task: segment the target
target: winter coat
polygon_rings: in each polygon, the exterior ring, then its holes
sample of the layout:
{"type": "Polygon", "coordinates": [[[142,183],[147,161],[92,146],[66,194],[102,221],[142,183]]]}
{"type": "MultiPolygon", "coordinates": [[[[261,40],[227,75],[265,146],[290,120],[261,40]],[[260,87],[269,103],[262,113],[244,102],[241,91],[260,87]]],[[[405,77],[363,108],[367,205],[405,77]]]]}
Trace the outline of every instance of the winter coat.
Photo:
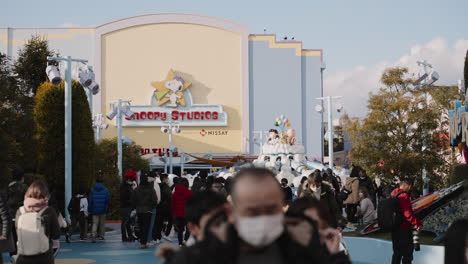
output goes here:
{"type": "Polygon", "coordinates": [[[7,203],[9,210],[10,216],[13,217],[15,216],[17,211],[23,204],[25,194],[28,188],[26,184],[20,182],[12,181],[8,186],[7,190],[7,194],[8,198],[7,203]]]}
{"type": "Polygon", "coordinates": [[[371,223],[375,221],[377,218],[377,216],[376,211],[372,202],[369,198],[364,198],[366,199],[361,200],[357,212],[359,216],[362,216],[363,222],[365,224],[371,223]]]}
{"type": "Polygon", "coordinates": [[[0,254],[3,252],[10,252],[14,250],[14,246],[11,234],[11,225],[12,223],[8,208],[3,196],[0,195],[0,236],[6,237],[8,239],[4,240],[0,240],[0,254]]]}
{"type": "MultiPolygon", "coordinates": [[[[321,183],[320,196],[320,204],[327,210],[329,217],[329,225],[335,228],[339,226],[343,227],[346,223],[346,221],[342,215],[342,211],[338,205],[335,197],[330,187],[326,184],[321,183]]],[[[301,192],[301,197],[309,197],[316,198],[316,196],[312,190],[308,186],[301,192]]]]}
{"type": "Polygon", "coordinates": [[[374,185],[370,177],[366,176],[367,177],[363,178],[364,179],[359,178],[359,187],[365,187],[367,190],[370,196],[373,197],[375,192],[374,187],[374,185]]]}
{"type": "Polygon", "coordinates": [[[288,187],[282,187],[282,190],[285,196],[285,202],[291,202],[293,198],[293,195],[291,187],[287,186],[288,187]]]}
{"type": "Polygon", "coordinates": [[[77,219],[79,217],[81,209],[81,199],[85,197],[84,196],[80,194],[78,194],[73,197],[72,197],[70,201],[67,209],[70,214],[71,218],[77,219]]]}
{"type": "Polygon", "coordinates": [[[120,208],[131,208],[131,199],[133,190],[132,186],[133,185],[126,182],[128,181],[125,181],[121,183],[120,188],[120,208]]]}
{"type": "MultiPolygon", "coordinates": [[[[423,225],[422,224],[420,220],[416,217],[415,216],[412,207],[410,196],[411,195],[406,192],[402,193],[398,196],[400,207],[401,213],[402,211],[404,218],[404,220],[400,227],[402,229],[409,229],[413,226],[414,226],[418,227],[423,225]]],[[[393,197],[397,195],[398,193],[403,192],[403,190],[399,188],[397,188],[392,191],[391,196],[393,197]]]]}
{"type": "Polygon", "coordinates": [[[189,190],[186,186],[182,185],[178,185],[175,187],[175,191],[173,195],[172,194],[171,207],[172,215],[175,217],[185,217],[185,204],[187,199],[192,195],[192,191],[189,190]]]}
{"type": "MultiPolygon", "coordinates": [[[[330,255],[324,245],[320,242],[318,234],[315,230],[314,225],[310,221],[299,218],[291,218],[289,217],[285,219],[285,227],[283,232],[280,236],[274,243],[279,250],[279,254],[281,257],[280,263],[284,263],[309,264],[307,263],[330,264],[346,264],[350,263],[349,257],[342,252],[332,255],[330,255]]],[[[166,260],[167,264],[233,264],[238,263],[239,252],[241,247],[241,241],[234,226],[226,222],[210,220],[206,228],[205,235],[205,239],[192,246],[182,249],[176,252],[172,259],[166,260]]],[[[160,255],[165,256],[164,252],[158,253],[160,255]]]]}
{"type": "Polygon", "coordinates": [[[89,197],[90,203],[89,208],[89,212],[94,215],[101,215],[106,213],[107,212],[110,199],[110,194],[107,188],[101,183],[96,183],[92,189],[89,197]]]}
{"type": "Polygon", "coordinates": [[[157,208],[158,210],[165,214],[170,214],[171,206],[171,201],[172,193],[171,189],[168,184],[167,184],[163,182],[159,184],[161,192],[161,198],[157,208]]]}
{"type": "Polygon", "coordinates": [[[360,200],[359,195],[359,178],[349,177],[346,180],[345,186],[344,188],[351,192],[343,203],[346,204],[358,204],[360,200]]]}
{"type": "Polygon", "coordinates": [[[152,211],[152,209],[156,208],[157,204],[157,200],[156,193],[154,189],[152,184],[143,184],[138,186],[132,194],[132,196],[131,200],[133,208],[136,208],[136,212],[139,213],[147,213],[152,211]]]}

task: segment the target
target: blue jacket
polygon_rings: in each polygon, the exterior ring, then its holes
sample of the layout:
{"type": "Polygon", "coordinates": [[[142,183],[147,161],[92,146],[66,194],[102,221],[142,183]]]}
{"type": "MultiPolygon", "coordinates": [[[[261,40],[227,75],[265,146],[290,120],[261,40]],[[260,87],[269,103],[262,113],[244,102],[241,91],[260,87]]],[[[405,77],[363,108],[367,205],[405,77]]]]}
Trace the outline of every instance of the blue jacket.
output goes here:
{"type": "Polygon", "coordinates": [[[92,189],[90,193],[90,198],[89,196],[90,201],[89,212],[94,215],[98,215],[107,213],[108,206],[110,199],[110,194],[107,188],[106,189],[102,183],[96,183],[92,189]]]}

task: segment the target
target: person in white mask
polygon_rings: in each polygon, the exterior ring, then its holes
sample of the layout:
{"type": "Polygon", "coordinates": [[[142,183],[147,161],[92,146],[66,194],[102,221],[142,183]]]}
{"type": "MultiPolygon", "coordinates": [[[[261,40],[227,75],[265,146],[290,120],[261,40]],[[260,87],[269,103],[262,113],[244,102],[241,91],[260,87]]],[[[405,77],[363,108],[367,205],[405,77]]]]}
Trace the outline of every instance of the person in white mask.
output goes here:
{"type": "Polygon", "coordinates": [[[282,210],[284,203],[284,195],[274,173],[267,169],[259,168],[247,168],[239,171],[234,179],[232,189],[232,204],[226,204],[224,212],[218,214],[206,224],[204,239],[193,246],[180,250],[170,262],[179,264],[191,263],[254,264],[267,263],[272,264],[299,263],[350,263],[348,257],[339,251],[339,232],[333,229],[321,234],[324,239],[320,240],[316,223],[305,217],[291,217],[285,218],[282,210]],[[220,219],[224,220],[224,224],[220,224],[220,219]]]}

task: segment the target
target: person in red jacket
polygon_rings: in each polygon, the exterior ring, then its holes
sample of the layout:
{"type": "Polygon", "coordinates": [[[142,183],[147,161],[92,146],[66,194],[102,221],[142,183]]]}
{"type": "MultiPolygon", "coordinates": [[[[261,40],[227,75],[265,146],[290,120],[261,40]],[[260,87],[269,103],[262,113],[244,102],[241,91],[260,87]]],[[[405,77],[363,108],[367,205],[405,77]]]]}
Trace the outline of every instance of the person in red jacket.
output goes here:
{"type": "Polygon", "coordinates": [[[186,178],[182,178],[180,184],[175,187],[175,190],[172,196],[171,205],[172,214],[174,218],[177,229],[179,246],[182,246],[184,242],[188,240],[190,233],[187,227],[187,223],[185,211],[186,207],[186,200],[192,195],[192,191],[188,189],[189,183],[186,178]],[[185,230],[185,236],[183,235],[185,230]]]}
{"type": "Polygon", "coordinates": [[[401,211],[404,219],[399,228],[392,229],[392,239],[393,249],[392,264],[397,264],[404,263],[402,264],[412,263],[413,257],[413,247],[412,226],[416,227],[417,231],[421,231],[422,223],[414,214],[412,208],[411,200],[409,192],[413,185],[413,179],[405,178],[400,181],[400,186],[393,190],[391,194],[392,197],[398,196],[401,211]]]}

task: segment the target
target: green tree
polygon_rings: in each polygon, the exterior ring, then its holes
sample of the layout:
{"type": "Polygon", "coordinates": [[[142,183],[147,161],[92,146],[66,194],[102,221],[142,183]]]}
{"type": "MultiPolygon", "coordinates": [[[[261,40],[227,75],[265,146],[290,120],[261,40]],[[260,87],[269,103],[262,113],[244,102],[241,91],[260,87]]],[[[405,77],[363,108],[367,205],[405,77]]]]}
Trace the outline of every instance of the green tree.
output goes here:
{"type": "MultiPolygon", "coordinates": [[[[50,49],[47,39],[40,36],[32,36],[30,40],[27,41],[23,48],[18,51],[18,58],[14,64],[13,70],[17,76],[21,90],[23,94],[35,95],[38,88],[42,83],[47,81],[47,76],[45,71],[48,63],[47,56],[58,56],[58,54],[50,49]]],[[[57,65],[54,61],[52,64],[57,65]]]]}
{"type": "Polygon", "coordinates": [[[448,146],[448,132],[446,111],[449,104],[457,95],[455,87],[427,87],[420,89],[415,89],[414,80],[408,75],[408,69],[396,67],[385,70],[381,78],[382,87],[376,95],[371,93],[368,104],[369,114],[363,119],[352,119],[347,123],[346,128],[353,146],[349,154],[350,161],[354,164],[358,164],[366,168],[371,174],[383,176],[383,181],[391,182],[396,177],[416,177],[417,183],[421,187],[422,169],[426,168],[432,185],[437,187],[443,185],[444,179],[440,176],[448,174],[450,165],[446,159],[451,155],[448,146]],[[434,99],[426,101],[426,96],[434,99]],[[424,141],[427,147],[423,150],[424,141]]]}
{"type": "MultiPolygon", "coordinates": [[[[96,152],[96,161],[95,166],[99,176],[103,178],[105,186],[109,189],[111,196],[111,205],[109,210],[110,218],[114,219],[118,219],[119,215],[120,202],[119,191],[120,180],[118,176],[117,159],[117,138],[111,139],[104,139],[97,145],[96,152]]],[[[123,144],[123,171],[126,172],[131,168],[136,171],[149,170],[149,162],[141,158],[141,146],[135,145],[134,143],[130,145],[123,144]]]]}
{"type": "MultiPolygon", "coordinates": [[[[36,123],[36,134],[38,154],[38,171],[45,176],[48,184],[55,190],[64,190],[64,155],[64,82],[57,86],[53,86],[50,82],[44,82],[39,88],[35,97],[36,102],[34,110],[34,119],[36,123]]],[[[77,82],[73,81],[72,86],[72,145],[73,149],[72,154],[73,173],[72,178],[73,192],[77,191],[81,188],[90,188],[95,175],[94,167],[95,147],[91,116],[85,92],[82,86],[77,82]]],[[[57,192],[58,199],[63,199],[62,192],[57,192]]]]}

